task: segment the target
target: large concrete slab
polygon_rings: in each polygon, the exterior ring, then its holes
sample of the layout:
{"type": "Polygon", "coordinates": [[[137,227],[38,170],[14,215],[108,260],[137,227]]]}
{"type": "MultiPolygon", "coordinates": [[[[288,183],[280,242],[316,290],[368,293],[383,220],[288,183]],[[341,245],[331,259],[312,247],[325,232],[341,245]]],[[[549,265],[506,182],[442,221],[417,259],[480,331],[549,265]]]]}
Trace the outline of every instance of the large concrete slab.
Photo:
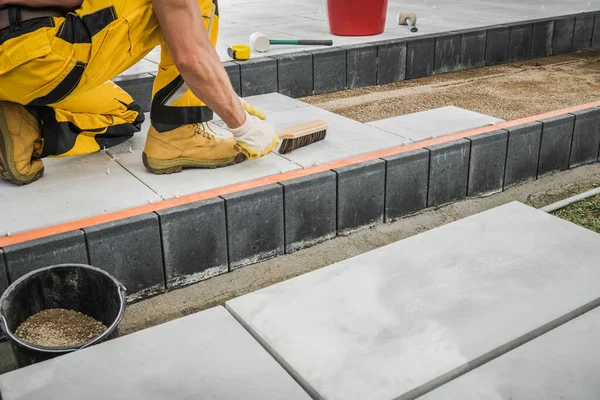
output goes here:
{"type": "Polygon", "coordinates": [[[409,114],[369,123],[369,124],[379,129],[407,138],[412,141],[416,142],[467,130],[495,124],[503,122],[503,120],[490,116],[453,106],[449,106],[416,113],[409,114]]]}
{"type": "Polygon", "coordinates": [[[278,131],[295,125],[313,120],[323,120],[328,123],[327,135],[324,141],[318,142],[285,155],[283,157],[303,167],[308,167],[318,164],[322,164],[387,148],[399,146],[408,143],[406,139],[330,112],[313,106],[309,106],[291,110],[275,112],[268,115],[268,119],[278,131]]]}
{"type": "Polygon", "coordinates": [[[3,206],[0,210],[0,237],[8,233],[13,234],[30,230],[103,214],[141,205],[160,200],[156,194],[123,168],[108,155],[102,152],[89,155],[57,159],[44,159],[45,173],[43,178],[27,186],[16,186],[0,179],[0,202],[3,206]]]}
{"type": "Polygon", "coordinates": [[[0,376],[0,390],[3,400],[99,400],[109,398],[114,400],[215,399],[311,399],[284,370],[221,306],[114,340],[74,353],[0,376]]]}
{"type": "Polygon", "coordinates": [[[583,306],[592,307],[599,297],[598,284],[600,277],[597,261],[600,256],[600,237],[595,233],[518,203],[502,206],[230,301],[226,305],[313,396],[320,399],[374,399],[413,398],[452,378],[452,370],[475,367],[481,359],[501,354],[503,348],[530,338],[536,330],[555,320],[572,316],[573,310],[583,306]]]}
{"type": "Polygon", "coordinates": [[[596,309],[474,370],[419,398],[419,400],[445,400],[450,399],[473,400],[535,399],[554,400],[574,399],[581,400],[597,400],[600,392],[600,383],[597,378],[600,373],[600,365],[598,361],[600,354],[597,343],[600,332],[600,309],[596,309]]]}

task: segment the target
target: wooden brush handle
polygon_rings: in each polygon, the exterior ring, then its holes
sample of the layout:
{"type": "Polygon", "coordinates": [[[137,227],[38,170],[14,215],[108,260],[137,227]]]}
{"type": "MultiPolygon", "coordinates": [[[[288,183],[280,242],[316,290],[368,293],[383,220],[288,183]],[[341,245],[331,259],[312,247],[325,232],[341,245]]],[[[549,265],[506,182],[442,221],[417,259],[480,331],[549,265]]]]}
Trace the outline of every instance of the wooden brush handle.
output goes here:
{"type": "Polygon", "coordinates": [[[293,139],[311,134],[322,131],[327,130],[328,125],[325,121],[319,120],[312,121],[301,124],[284,129],[279,134],[280,139],[293,139]]]}

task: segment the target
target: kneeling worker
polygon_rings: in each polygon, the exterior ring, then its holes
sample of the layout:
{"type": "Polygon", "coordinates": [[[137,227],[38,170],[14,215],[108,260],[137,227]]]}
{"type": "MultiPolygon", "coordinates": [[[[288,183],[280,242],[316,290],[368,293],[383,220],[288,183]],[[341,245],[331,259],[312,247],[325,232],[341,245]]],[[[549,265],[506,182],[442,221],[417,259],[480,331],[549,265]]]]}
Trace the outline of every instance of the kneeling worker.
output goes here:
{"type": "Polygon", "coordinates": [[[19,185],[28,184],[42,177],[44,171],[43,158],[72,156],[93,153],[122,143],[139,131],[144,120],[140,106],[111,80],[141,60],[157,46],[161,45],[161,59],[154,85],[150,116],[151,122],[143,155],[143,163],[149,171],[160,174],[178,172],[185,168],[213,168],[231,165],[247,159],[257,159],[270,153],[278,146],[279,138],[273,127],[264,121],[264,115],[240,99],[236,94],[214,48],[218,36],[219,14],[217,0],[0,0],[0,177],[19,185]],[[233,137],[218,136],[204,128],[204,123],[213,119],[213,111],[225,122],[233,137]]]}

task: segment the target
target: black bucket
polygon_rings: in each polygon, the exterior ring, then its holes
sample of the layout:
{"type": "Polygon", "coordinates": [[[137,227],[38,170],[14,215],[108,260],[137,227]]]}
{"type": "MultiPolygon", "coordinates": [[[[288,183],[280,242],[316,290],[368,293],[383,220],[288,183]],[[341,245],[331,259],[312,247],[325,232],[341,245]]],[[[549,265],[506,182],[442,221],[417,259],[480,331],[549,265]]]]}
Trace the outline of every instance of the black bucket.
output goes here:
{"type": "Polygon", "coordinates": [[[0,326],[9,338],[19,367],[24,367],[97,344],[117,336],[119,325],[125,313],[126,305],[126,292],[124,286],[109,274],[97,268],[86,265],[74,264],[65,264],[40,269],[25,275],[10,285],[0,299],[0,326]],[[28,318],[44,309],[63,308],[83,313],[103,323],[108,329],[95,338],[83,344],[71,347],[43,347],[26,342],[15,335],[16,329],[28,318]]]}

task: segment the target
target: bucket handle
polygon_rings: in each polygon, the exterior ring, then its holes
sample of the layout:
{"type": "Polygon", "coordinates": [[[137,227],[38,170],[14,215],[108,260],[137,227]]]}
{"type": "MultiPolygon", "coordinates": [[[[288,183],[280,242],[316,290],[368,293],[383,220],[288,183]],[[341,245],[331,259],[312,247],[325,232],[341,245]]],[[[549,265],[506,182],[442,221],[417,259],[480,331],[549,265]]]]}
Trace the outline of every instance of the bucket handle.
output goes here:
{"type": "MultiPolygon", "coordinates": [[[[120,303],[120,317],[115,320],[111,325],[103,334],[99,336],[94,340],[84,345],[77,349],[68,350],[67,352],[72,352],[84,349],[93,345],[101,341],[104,337],[109,335],[109,332],[113,332],[120,323],[124,315],[126,304],[126,289],[124,285],[119,282],[118,284],[120,303]]],[[[4,316],[0,313],[0,321],[1,323],[0,328],[13,340],[18,341],[10,331],[6,320],[4,316]]],[[[33,350],[38,350],[34,347],[31,347],[26,343],[20,343],[24,346],[33,350]]]]}

